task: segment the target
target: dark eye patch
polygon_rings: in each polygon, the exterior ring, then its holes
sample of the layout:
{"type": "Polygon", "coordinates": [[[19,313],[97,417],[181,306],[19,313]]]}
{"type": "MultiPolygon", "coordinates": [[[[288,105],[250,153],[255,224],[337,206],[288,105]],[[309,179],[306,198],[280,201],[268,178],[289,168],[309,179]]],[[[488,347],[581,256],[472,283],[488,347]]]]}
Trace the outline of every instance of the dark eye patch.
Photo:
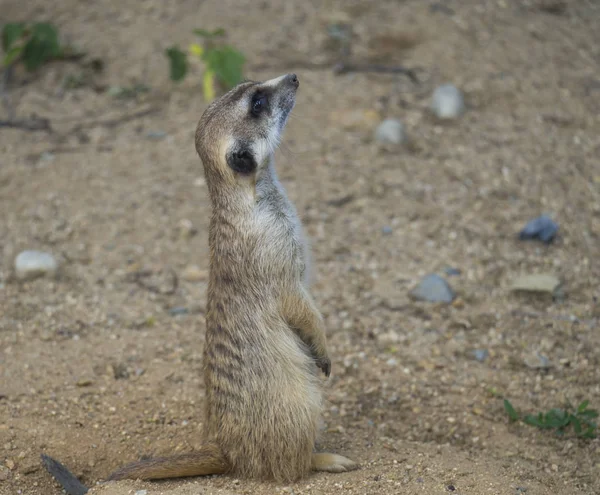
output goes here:
{"type": "Polygon", "coordinates": [[[258,91],[252,96],[251,105],[251,112],[253,116],[259,116],[265,109],[267,105],[267,97],[262,91],[258,91]]]}
{"type": "Polygon", "coordinates": [[[250,101],[250,114],[254,117],[258,117],[262,114],[270,110],[271,103],[272,91],[268,88],[258,88],[253,94],[250,101]]]}

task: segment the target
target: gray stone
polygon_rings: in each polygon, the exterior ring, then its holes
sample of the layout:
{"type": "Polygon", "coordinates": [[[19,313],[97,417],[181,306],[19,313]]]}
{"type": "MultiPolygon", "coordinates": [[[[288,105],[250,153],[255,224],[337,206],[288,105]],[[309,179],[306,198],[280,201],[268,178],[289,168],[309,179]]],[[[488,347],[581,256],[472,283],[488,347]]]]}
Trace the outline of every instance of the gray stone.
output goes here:
{"type": "Polygon", "coordinates": [[[462,92],[455,86],[451,84],[445,84],[436,88],[432,97],[431,108],[434,114],[440,119],[454,119],[458,117],[464,112],[465,108],[464,100],[462,92]]]}
{"type": "Polygon", "coordinates": [[[51,254],[39,251],[31,250],[27,250],[20,253],[15,259],[14,265],[17,278],[21,280],[31,280],[38,277],[55,275],[58,268],[58,264],[56,260],[51,254]]]}
{"type": "Polygon", "coordinates": [[[530,221],[529,221],[519,234],[519,239],[526,240],[536,239],[547,244],[551,243],[555,237],[558,231],[558,224],[552,220],[548,215],[542,215],[530,221]]]}
{"type": "Polygon", "coordinates": [[[486,349],[477,349],[473,351],[473,355],[476,360],[480,362],[484,362],[487,358],[489,355],[489,351],[486,349]]]}
{"type": "Polygon", "coordinates": [[[429,274],[422,279],[416,288],[412,290],[410,294],[417,299],[430,302],[440,302],[451,303],[455,297],[455,293],[445,279],[436,274],[429,274]]]}
{"type": "Polygon", "coordinates": [[[388,118],[379,124],[375,132],[375,138],[379,143],[394,144],[403,144],[406,140],[406,136],[403,125],[398,119],[388,118]]]}

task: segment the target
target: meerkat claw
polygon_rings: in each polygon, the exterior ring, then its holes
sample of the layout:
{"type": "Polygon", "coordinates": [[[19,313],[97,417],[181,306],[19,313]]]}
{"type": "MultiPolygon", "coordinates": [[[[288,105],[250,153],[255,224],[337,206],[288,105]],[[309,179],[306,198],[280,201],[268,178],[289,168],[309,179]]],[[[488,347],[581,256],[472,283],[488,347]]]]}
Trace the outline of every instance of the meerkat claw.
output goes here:
{"type": "Polygon", "coordinates": [[[318,359],[316,363],[318,367],[322,370],[326,377],[329,377],[331,373],[331,362],[329,358],[325,357],[326,358],[322,358],[318,359]]]}

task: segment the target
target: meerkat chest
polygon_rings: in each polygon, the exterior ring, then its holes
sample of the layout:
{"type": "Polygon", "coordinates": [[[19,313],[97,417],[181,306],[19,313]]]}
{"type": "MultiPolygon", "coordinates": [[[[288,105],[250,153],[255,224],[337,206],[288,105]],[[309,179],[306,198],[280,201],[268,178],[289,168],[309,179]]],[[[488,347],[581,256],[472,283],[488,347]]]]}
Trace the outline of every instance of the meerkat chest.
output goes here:
{"type": "Polygon", "coordinates": [[[306,269],[306,261],[304,239],[301,225],[294,208],[284,197],[276,201],[266,201],[259,205],[256,218],[263,251],[262,256],[266,263],[274,263],[278,266],[293,270],[302,278],[306,269]]]}

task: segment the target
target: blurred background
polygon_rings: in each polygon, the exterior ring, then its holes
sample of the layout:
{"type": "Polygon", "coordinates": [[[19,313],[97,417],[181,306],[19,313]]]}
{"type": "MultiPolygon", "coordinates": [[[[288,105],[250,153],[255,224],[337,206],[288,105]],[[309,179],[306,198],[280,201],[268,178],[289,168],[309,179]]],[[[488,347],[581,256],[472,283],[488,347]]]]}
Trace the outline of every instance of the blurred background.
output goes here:
{"type": "Polygon", "coordinates": [[[200,445],[204,392],[201,374],[207,270],[209,201],[201,163],[194,150],[194,129],[208,101],[242,77],[260,81],[293,71],[301,79],[297,103],[276,159],[277,170],[312,240],[314,295],[326,321],[333,362],[321,446],[360,461],[363,469],[340,476],[318,474],[287,488],[219,477],[156,484],[125,482],[93,490],[103,494],[150,493],[346,493],[589,494],[600,492],[600,442],[595,437],[594,409],[600,407],[600,263],[600,3],[596,0],[524,0],[232,1],[0,0],[3,51],[0,112],[0,493],[49,494],[61,491],[39,465],[41,451],[61,460],[90,487],[125,461],[191,450],[200,445]]]}

